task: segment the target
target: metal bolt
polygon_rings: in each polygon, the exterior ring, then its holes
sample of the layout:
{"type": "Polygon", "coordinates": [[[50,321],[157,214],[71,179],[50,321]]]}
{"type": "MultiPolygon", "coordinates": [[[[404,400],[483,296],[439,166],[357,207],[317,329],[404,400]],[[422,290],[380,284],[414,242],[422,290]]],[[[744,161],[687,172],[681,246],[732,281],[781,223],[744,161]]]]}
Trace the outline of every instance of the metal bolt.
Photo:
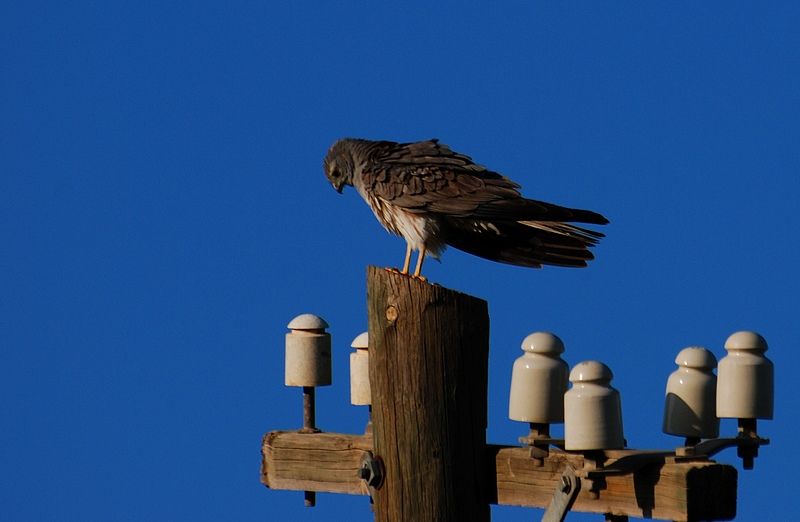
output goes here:
{"type": "Polygon", "coordinates": [[[358,471],[358,476],[367,483],[368,486],[378,489],[380,488],[383,482],[384,473],[382,460],[378,457],[373,457],[371,453],[367,452],[362,459],[361,466],[358,471]]]}

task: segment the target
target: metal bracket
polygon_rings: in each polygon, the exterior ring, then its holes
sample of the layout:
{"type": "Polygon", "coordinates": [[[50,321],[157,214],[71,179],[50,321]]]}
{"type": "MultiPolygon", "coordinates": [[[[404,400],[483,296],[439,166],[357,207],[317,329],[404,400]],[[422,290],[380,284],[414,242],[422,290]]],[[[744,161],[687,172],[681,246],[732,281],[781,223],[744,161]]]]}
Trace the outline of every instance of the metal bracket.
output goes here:
{"type": "Polygon", "coordinates": [[[675,450],[675,454],[676,460],[688,460],[707,459],[719,452],[730,447],[737,447],[740,456],[744,461],[744,469],[752,469],[753,465],[753,459],[757,454],[758,447],[771,443],[769,439],[763,438],[756,436],[740,436],[733,438],[721,438],[705,440],[693,446],[680,447],[675,450]]]}
{"type": "Polygon", "coordinates": [[[520,437],[518,440],[529,447],[529,455],[535,462],[537,466],[542,466],[545,460],[549,456],[550,452],[549,447],[552,446],[563,450],[564,443],[564,439],[559,439],[547,437],[542,437],[536,438],[528,436],[529,437],[520,437]]]}
{"type": "Polygon", "coordinates": [[[632,450],[624,450],[619,452],[612,450],[598,450],[584,452],[584,467],[576,472],[583,481],[592,499],[599,498],[601,490],[605,489],[606,477],[611,476],[634,474],[644,467],[654,463],[661,462],[664,458],[672,456],[672,452],[662,451],[632,450]],[[613,456],[616,460],[608,466],[603,463],[613,456]],[[622,453],[622,456],[617,456],[612,453],[622,453]]]}
{"type": "Polygon", "coordinates": [[[530,431],[528,436],[518,438],[519,442],[529,447],[529,456],[533,459],[536,466],[542,466],[549,455],[549,449],[550,445],[563,449],[564,440],[550,437],[549,428],[549,424],[543,423],[530,423],[530,431]]]}
{"type": "Polygon", "coordinates": [[[632,451],[628,454],[618,458],[611,464],[607,466],[601,466],[594,469],[589,469],[584,472],[588,478],[592,478],[604,476],[623,475],[632,474],[644,467],[651,464],[663,461],[664,458],[672,455],[672,452],[662,451],[652,451],[642,450],[640,451],[632,451]]]}
{"type": "Polygon", "coordinates": [[[561,476],[561,477],[550,504],[542,517],[542,522],[563,522],[568,512],[571,508],[580,490],[581,484],[581,480],[576,474],[574,469],[568,464],[561,476]]]}

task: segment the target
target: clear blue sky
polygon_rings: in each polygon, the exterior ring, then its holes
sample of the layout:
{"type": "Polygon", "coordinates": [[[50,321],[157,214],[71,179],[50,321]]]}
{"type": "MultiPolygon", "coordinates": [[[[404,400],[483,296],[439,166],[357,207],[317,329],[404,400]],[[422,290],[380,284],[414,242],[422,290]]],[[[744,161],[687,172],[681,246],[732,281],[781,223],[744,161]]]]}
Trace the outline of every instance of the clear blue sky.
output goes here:
{"type": "MultiPolygon", "coordinates": [[[[551,330],[564,338],[568,363],[599,358],[613,369],[622,396],[626,436],[633,447],[669,447],[680,442],[660,432],[664,386],[677,352],[687,345],[704,345],[721,357],[724,338],[738,329],[754,329],[766,336],[777,371],[776,420],[760,424],[773,443],[739,480],[739,520],[797,518],[784,463],[796,449],[798,398],[791,377],[798,367],[798,197],[800,190],[800,9],[796,2],[628,2],[407,4],[332,2],[186,2],[26,2],[5,2],[0,9],[0,401],[4,428],[0,432],[0,502],[5,520],[371,520],[367,498],[320,495],[316,509],[303,508],[301,493],[268,490],[259,484],[259,445],[265,431],[300,427],[300,393],[283,387],[283,339],[286,323],[298,313],[315,312],[330,322],[334,343],[334,386],[319,390],[318,423],[328,431],[360,432],[367,416],[363,408],[350,407],[347,363],[350,341],[366,327],[365,266],[400,264],[405,245],[382,230],[353,190],[337,196],[324,179],[320,165],[330,143],[343,136],[406,140],[435,137],[520,182],[527,196],[603,212],[612,222],[590,268],[529,270],[487,262],[452,250],[425,268],[430,280],[487,299],[492,319],[488,440],[512,445],[526,427],[506,419],[510,369],[522,339],[533,330],[551,330]]],[[[538,514],[519,508],[495,508],[495,520],[530,520],[538,514]]],[[[735,452],[727,451],[720,460],[736,464],[735,452]]]]}

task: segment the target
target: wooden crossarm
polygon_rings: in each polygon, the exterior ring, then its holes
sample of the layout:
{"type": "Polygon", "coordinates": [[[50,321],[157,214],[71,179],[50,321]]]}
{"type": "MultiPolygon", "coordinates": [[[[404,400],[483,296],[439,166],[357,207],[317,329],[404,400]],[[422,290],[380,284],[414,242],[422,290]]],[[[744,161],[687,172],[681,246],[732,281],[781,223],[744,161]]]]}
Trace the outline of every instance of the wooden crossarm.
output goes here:
{"type": "MultiPolygon", "coordinates": [[[[736,504],[737,473],[734,467],[709,461],[677,462],[669,457],[661,457],[635,472],[619,475],[611,474],[607,476],[597,498],[593,498],[589,488],[582,488],[571,510],[584,512],[607,513],[636,517],[679,521],[698,520],[729,520],[735,516],[736,504]]],[[[303,433],[284,431],[272,431],[265,436],[263,442],[262,482],[271,489],[297,490],[368,495],[368,489],[357,473],[364,455],[372,449],[372,438],[367,435],[353,435],[333,433],[303,433]]],[[[582,454],[553,451],[538,467],[525,447],[487,445],[485,474],[490,493],[486,503],[547,508],[567,462],[577,471],[584,467],[582,454]]],[[[604,465],[613,469],[615,460],[636,453],[632,450],[619,450],[604,465]]]]}

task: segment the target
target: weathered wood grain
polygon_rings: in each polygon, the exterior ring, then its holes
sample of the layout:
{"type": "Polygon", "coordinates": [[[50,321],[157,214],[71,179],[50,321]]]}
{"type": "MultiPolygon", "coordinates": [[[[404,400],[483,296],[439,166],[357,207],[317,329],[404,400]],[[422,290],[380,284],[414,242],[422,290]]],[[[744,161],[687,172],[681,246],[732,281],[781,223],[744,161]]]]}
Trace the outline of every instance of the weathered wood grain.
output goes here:
{"type": "Polygon", "coordinates": [[[359,478],[358,473],[363,456],[372,449],[373,443],[371,437],[329,433],[303,433],[288,431],[273,431],[264,436],[262,447],[261,482],[272,489],[297,490],[354,494],[368,494],[368,490],[364,482],[359,478]]]}
{"type": "MultiPolygon", "coordinates": [[[[736,504],[737,473],[734,467],[709,461],[677,462],[668,457],[662,457],[631,474],[606,476],[597,498],[593,498],[589,488],[583,486],[572,508],[573,511],[607,513],[637,517],[679,521],[698,520],[729,520],[735,516],[736,504]]],[[[568,462],[577,471],[584,467],[583,455],[553,451],[539,468],[529,456],[526,448],[491,445],[487,447],[488,473],[495,477],[495,497],[488,499],[492,503],[546,508],[568,462]]],[[[622,450],[613,452],[621,457],[633,454],[635,450],[622,450]]],[[[606,468],[613,468],[616,460],[612,458],[605,462],[606,468]]]]}
{"type": "Polygon", "coordinates": [[[374,494],[376,522],[392,522],[434,520],[441,522],[489,521],[489,514],[483,470],[487,409],[488,347],[489,324],[487,303],[477,298],[371,266],[368,270],[368,296],[370,369],[375,453],[383,459],[386,467],[386,483],[374,494]]]}
{"type": "MultiPolygon", "coordinates": [[[[587,488],[582,488],[572,511],[607,513],[643,518],[681,521],[700,520],[731,520],[736,512],[737,471],[733,466],[719,464],[712,461],[677,462],[666,456],[630,475],[608,476],[596,499],[592,497],[587,488]]],[[[275,431],[265,435],[263,445],[262,482],[270,488],[356,494],[368,494],[368,490],[357,474],[362,456],[373,448],[370,436],[327,433],[307,434],[275,431]]],[[[540,467],[529,457],[527,448],[487,444],[483,469],[484,481],[489,487],[482,504],[496,504],[543,508],[547,507],[567,462],[576,470],[583,468],[583,458],[580,454],[552,452],[540,467]]],[[[631,454],[632,449],[613,452],[620,457],[631,454]]],[[[614,467],[615,459],[606,461],[606,467],[614,467]]],[[[463,499],[463,494],[459,493],[456,498],[463,499]]]]}

